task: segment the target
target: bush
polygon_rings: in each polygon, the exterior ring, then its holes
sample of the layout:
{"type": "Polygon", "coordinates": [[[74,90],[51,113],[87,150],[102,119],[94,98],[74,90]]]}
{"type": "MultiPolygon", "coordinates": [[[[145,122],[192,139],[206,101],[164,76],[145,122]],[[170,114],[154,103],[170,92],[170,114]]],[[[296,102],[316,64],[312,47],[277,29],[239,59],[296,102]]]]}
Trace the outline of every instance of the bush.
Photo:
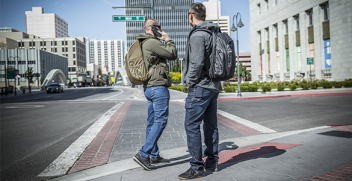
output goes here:
{"type": "Polygon", "coordinates": [[[321,87],[326,88],[332,88],[333,87],[333,83],[325,80],[320,83],[321,87]]]}
{"type": "Polygon", "coordinates": [[[280,85],[278,85],[278,89],[277,87],[278,91],[284,91],[285,87],[286,86],[280,85]]]}
{"type": "Polygon", "coordinates": [[[271,87],[269,86],[263,86],[262,89],[263,92],[270,92],[271,91],[271,87]]]}
{"type": "Polygon", "coordinates": [[[251,85],[248,87],[249,91],[250,92],[257,92],[258,90],[258,86],[251,85]]]}
{"type": "Polygon", "coordinates": [[[224,91],[228,93],[231,92],[236,92],[236,87],[234,86],[225,86],[224,89],[224,91]]]}
{"type": "Polygon", "coordinates": [[[289,81],[285,81],[284,84],[286,86],[287,86],[291,83],[289,81]]]}
{"type": "Polygon", "coordinates": [[[175,82],[181,82],[181,73],[179,72],[169,72],[169,75],[172,81],[175,82]]]}
{"type": "Polygon", "coordinates": [[[240,87],[242,92],[249,92],[249,87],[247,86],[242,86],[240,87]]]}
{"type": "MultiPolygon", "coordinates": [[[[183,92],[184,90],[183,85],[173,85],[170,87],[168,88],[171,89],[183,92]]],[[[186,92],[188,93],[188,88],[186,88],[186,92]]]]}
{"type": "Polygon", "coordinates": [[[297,88],[296,84],[294,83],[293,83],[289,85],[289,87],[291,91],[295,91],[297,88]]]}
{"type": "Polygon", "coordinates": [[[250,84],[246,82],[247,83],[241,83],[241,86],[249,86],[250,84]]]}
{"type": "Polygon", "coordinates": [[[352,87],[352,79],[345,79],[345,81],[343,81],[343,86],[346,87],[352,87]]]}
{"type": "Polygon", "coordinates": [[[343,82],[339,82],[335,81],[333,83],[334,88],[341,88],[343,84],[341,83],[343,82]]]}
{"type": "Polygon", "coordinates": [[[303,83],[303,81],[300,85],[302,89],[303,87],[303,90],[308,90],[310,88],[310,84],[306,82],[307,83],[303,83]]]}
{"type": "Polygon", "coordinates": [[[319,87],[319,83],[317,82],[312,82],[312,89],[317,89],[319,87]]]}

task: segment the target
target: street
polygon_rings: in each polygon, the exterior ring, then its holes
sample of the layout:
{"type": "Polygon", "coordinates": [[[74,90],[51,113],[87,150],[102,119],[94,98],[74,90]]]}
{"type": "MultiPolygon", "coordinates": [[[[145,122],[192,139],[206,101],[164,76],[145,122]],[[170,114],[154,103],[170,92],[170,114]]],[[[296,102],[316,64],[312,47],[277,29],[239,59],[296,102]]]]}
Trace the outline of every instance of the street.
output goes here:
{"type": "Polygon", "coordinates": [[[102,88],[65,89],[63,93],[47,94],[43,91],[39,93],[34,91],[32,95],[5,97],[1,97],[1,180],[41,180],[37,176],[41,172],[69,146],[79,137],[103,114],[119,102],[121,98],[126,99],[131,99],[130,96],[137,96],[139,93],[137,89],[128,89],[112,87],[106,87],[102,88]]]}
{"type": "MultiPolygon", "coordinates": [[[[26,95],[6,97],[1,97],[1,180],[43,180],[38,175],[44,170],[74,142],[94,123],[107,111],[119,103],[128,101],[132,103],[125,118],[131,121],[124,122],[115,143],[114,150],[110,158],[110,163],[116,161],[130,158],[143,143],[144,127],[146,116],[146,102],[141,88],[133,88],[114,86],[110,87],[65,89],[64,93],[48,94],[44,92],[34,92],[30,95],[26,95]],[[119,144],[117,141],[129,135],[130,129],[139,127],[139,136],[133,139],[140,139],[136,145],[128,151],[122,151],[130,145],[119,144]],[[134,119],[142,119],[137,121],[134,119]]],[[[276,131],[281,132],[339,124],[352,124],[351,116],[352,100],[352,95],[334,95],[332,96],[297,97],[245,100],[226,100],[218,101],[218,109],[276,131]]],[[[187,94],[170,90],[171,97],[170,108],[170,116],[168,126],[160,140],[162,150],[186,146],[183,124],[184,114],[183,106],[175,102],[185,98],[187,94]],[[169,145],[171,137],[175,143],[169,145]]],[[[226,139],[246,136],[233,130],[219,122],[220,139],[226,139]]]]}

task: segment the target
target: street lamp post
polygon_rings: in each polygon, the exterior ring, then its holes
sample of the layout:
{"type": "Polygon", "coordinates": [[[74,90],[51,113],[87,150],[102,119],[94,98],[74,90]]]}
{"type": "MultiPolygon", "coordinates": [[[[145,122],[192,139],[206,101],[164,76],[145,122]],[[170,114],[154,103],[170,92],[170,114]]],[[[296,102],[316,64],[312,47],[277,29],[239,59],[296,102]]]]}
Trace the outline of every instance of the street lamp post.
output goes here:
{"type": "Polygon", "coordinates": [[[244,26],[244,25],[241,20],[241,15],[239,12],[237,14],[233,16],[233,25],[231,29],[231,31],[236,31],[236,35],[237,33],[237,59],[238,61],[237,66],[238,82],[238,92],[237,96],[240,97],[242,97],[241,93],[240,82],[241,84],[240,78],[239,61],[239,46],[238,33],[237,29],[238,27],[240,28],[244,26]],[[238,16],[240,16],[239,18],[239,22],[237,24],[237,20],[238,16]],[[234,21],[235,19],[236,16],[236,21],[234,21]],[[235,25],[236,23],[236,27],[235,25]]]}

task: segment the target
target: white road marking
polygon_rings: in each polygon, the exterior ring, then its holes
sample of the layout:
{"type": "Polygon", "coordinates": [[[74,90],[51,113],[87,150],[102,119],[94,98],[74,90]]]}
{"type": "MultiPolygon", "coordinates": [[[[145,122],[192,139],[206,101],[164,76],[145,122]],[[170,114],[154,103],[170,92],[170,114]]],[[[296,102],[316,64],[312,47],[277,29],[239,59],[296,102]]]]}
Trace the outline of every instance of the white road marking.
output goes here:
{"type": "Polygon", "coordinates": [[[4,108],[12,108],[10,109],[19,108],[36,108],[45,107],[45,105],[18,105],[14,106],[8,106],[4,108]]]}
{"type": "Polygon", "coordinates": [[[102,99],[100,100],[106,100],[119,95],[123,93],[123,90],[121,89],[117,89],[120,90],[121,90],[121,92],[115,95],[102,99]]]}
{"type": "Polygon", "coordinates": [[[250,121],[239,117],[223,111],[218,109],[217,112],[217,113],[234,121],[244,125],[248,127],[252,128],[262,133],[275,133],[276,131],[261,125],[250,121]]]}
{"type": "Polygon", "coordinates": [[[103,115],[89,128],[73,143],[55,160],[42,172],[37,176],[41,177],[56,176],[60,176],[65,175],[81,155],[88,146],[93,140],[113,114],[124,104],[124,102],[120,102],[108,111],[103,115]]]}

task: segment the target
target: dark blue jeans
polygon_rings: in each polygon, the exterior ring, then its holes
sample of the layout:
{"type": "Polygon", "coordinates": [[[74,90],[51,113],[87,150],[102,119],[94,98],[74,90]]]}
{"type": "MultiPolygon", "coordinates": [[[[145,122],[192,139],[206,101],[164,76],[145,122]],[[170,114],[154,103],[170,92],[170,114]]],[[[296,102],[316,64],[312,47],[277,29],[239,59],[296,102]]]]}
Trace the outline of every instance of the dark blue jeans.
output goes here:
{"type": "Polygon", "coordinates": [[[170,96],[169,91],[166,86],[157,86],[153,87],[144,88],[144,94],[148,101],[148,114],[146,130],[146,141],[143,147],[137,152],[143,156],[143,157],[148,158],[149,156],[155,158],[159,157],[159,152],[160,152],[158,147],[157,142],[161,135],[167,123],[169,112],[169,102],[170,96]]]}
{"type": "Polygon", "coordinates": [[[202,158],[202,146],[200,126],[203,120],[204,139],[206,148],[203,155],[208,156],[206,161],[210,163],[218,160],[218,144],[219,140],[217,124],[217,101],[218,93],[199,87],[195,88],[189,88],[189,92],[187,97],[185,106],[186,110],[185,121],[185,126],[187,137],[187,143],[189,152],[192,157],[190,161],[191,168],[197,170],[203,168],[204,164],[202,158]]]}

